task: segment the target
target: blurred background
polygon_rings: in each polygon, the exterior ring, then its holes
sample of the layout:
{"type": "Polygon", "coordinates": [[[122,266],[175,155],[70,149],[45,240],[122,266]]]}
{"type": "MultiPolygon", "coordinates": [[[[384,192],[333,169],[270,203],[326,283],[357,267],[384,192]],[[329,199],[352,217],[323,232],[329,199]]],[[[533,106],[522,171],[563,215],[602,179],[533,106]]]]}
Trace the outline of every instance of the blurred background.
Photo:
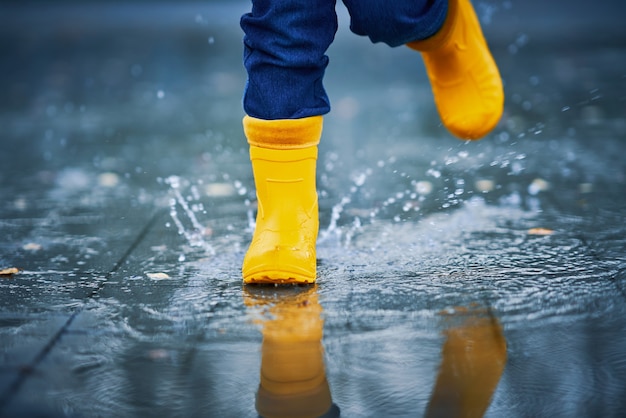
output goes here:
{"type": "MultiPolygon", "coordinates": [[[[68,166],[117,174],[144,187],[173,174],[198,178],[223,179],[224,172],[216,161],[224,160],[230,178],[242,180],[250,193],[251,173],[246,159],[247,147],[241,131],[241,96],[246,76],[242,64],[240,17],[251,5],[246,1],[172,2],[60,1],[11,1],[0,4],[0,51],[3,57],[0,68],[2,139],[6,151],[0,157],[2,186],[12,191],[17,179],[35,175],[51,180],[51,174],[68,166]]],[[[477,1],[475,5],[504,80],[506,96],[505,115],[490,139],[472,148],[472,161],[454,174],[469,184],[486,178],[498,197],[518,189],[524,191],[535,177],[585,184],[597,178],[606,178],[605,187],[623,186],[622,174],[608,174],[604,164],[577,159],[589,147],[605,150],[602,158],[613,160],[622,154],[613,148],[622,142],[604,141],[598,136],[625,137],[626,127],[624,110],[626,29],[621,20],[624,6],[618,1],[580,1],[527,2],[506,0],[502,1],[477,1]],[[526,149],[514,146],[523,138],[526,149]],[[523,157],[536,152],[532,161],[523,157]]],[[[414,181],[459,181],[449,176],[424,175],[431,169],[445,173],[445,155],[452,146],[457,153],[461,146],[440,125],[421,60],[406,48],[392,49],[349,33],[346,10],[339,1],[340,30],[328,53],[331,62],[324,81],[334,110],[326,118],[321,157],[322,168],[341,167],[341,172],[320,173],[325,220],[331,207],[350,186],[354,175],[379,162],[379,156],[399,158],[398,168],[411,167],[414,181]]],[[[378,188],[404,189],[393,176],[379,176],[379,181],[392,183],[378,188]]],[[[449,192],[432,199],[432,208],[440,208],[449,192]]],[[[426,214],[429,201],[421,204],[426,214]]]]}
{"type": "MultiPolygon", "coordinates": [[[[491,327],[474,328],[469,336],[498,334],[492,349],[499,354],[506,342],[506,365],[487,416],[618,416],[624,411],[626,319],[626,46],[625,3],[617,0],[475,0],[475,6],[505,84],[505,114],[491,135],[475,144],[456,140],[440,124],[421,59],[413,50],[376,45],[350,33],[346,9],[338,1],[340,28],[330,49],[325,84],[333,109],[325,118],[318,173],[321,219],[318,249],[320,286],[312,293],[318,321],[323,306],[326,373],[335,402],[346,416],[411,415],[425,410],[437,377],[444,337],[463,335],[452,323],[465,323],[450,313],[473,311],[491,327]]],[[[241,95],[245,84],[239,19],[250,7],[249,1],[2,1],[0,7],[0,268],[16,266],[24,270],[10,279],[0,278],[0,416],[26,416],[33,404],[50,416],[114,415],[119,416],[254,416],[254,397],[258,387],[260,338],[258,307],[267,295],[242,292],[239,267],[252,231],[255,197],[247,145],[241,127],[241,95]]]]}
{"type": "MultiPolygon", "coordinates": [[[[68,165],[94,167],[151,183],[156,178],[174,174],[185,174],[193,166],[199,170],[190,175],[206,175],[206,160],[247,153],[239,122],[242,116],[241,95],[246,78],[241,62],[241,36],[238,19],[250,7],[247,1],[168,2],[74,1],[7,1],[0,6],[2,60],[0,64],[2,140],[7,152],[1,154],[2,185],[9,187],[18,175],[31,175],[45,167],[52,171],[68,165]]],[[[624,6],[618,1],[576,1],[530,2],[506,1],[477,1],[475,6],[504,79],[506,92],[506,115],[492,137],[498,139],[480,147],[512,144],[507,138],[531,137],[530,142],[541,141],[542,147],[554,138],[581,136],[580,129],[610,130],[609,135],[624,136],[624,47],[626,31],[621,21],[624,6]]],[[[326,119],[326,135],[321,147],[328,159],[340,156],[348,174],[357,166],[359,156],[379,154],[379,149],[368,142],[401,144],[417,135],[424,144],[433,138],[448,137],[438,121],[421,60],[405,48],[390,49],[349,33],[346,11],[340,2],[337,8],[341,21],[337,39],[328,52],[331,61],[325,82],[334,110],[326,119]]],[[[245,159],[241,171],[233,176],[251,178],[245,159]]],[[[428,150],[416,156],[429,165],[433,159],[428,150]]]]}

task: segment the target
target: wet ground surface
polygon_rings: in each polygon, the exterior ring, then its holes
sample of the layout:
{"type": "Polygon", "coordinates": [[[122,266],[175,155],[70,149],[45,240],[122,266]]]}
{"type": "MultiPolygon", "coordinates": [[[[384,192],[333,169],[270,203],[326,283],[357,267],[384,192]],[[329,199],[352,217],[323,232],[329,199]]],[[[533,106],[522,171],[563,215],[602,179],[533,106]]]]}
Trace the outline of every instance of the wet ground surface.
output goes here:
{"type": "Polygon", "coordinates": [[[619,2],[567,8],[553,1],[540,13],[516,1],[477,3],[505,82],[506,108],[502,122],[488,138],[476,143],[459,142],[440,127],[420,59],[410,49],[389,49],[350,34],[343,13],[326,80],[334,111],[326,117],[319,162],[321,230],[318,246],[318,285],[299,288],[243,287],[239,267],[252,230],[254,187],[241,125],[241,91],[245,80],[237,21],[247,2],[170,5],[1,6],[0,131],[0,269],[17,268],[19,273],[0,275],[0,416],[211,416],[240,417],[304,411],[346,417],[403,416],[454,416],[468,411],[493,417],[622,416],[626,403],[626,35],[617,19],[619,2]]]}

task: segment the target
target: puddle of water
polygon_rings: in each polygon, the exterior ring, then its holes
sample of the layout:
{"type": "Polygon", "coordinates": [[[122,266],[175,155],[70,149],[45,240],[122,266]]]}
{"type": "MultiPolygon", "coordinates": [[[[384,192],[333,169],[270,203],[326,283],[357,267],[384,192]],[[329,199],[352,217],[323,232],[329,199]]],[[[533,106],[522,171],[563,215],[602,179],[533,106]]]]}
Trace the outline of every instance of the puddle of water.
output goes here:
{"type": "MultiPolygon", "coordinates": [[[[533,175],[524,178],[528,187],[500,194],[496,201],[489,195],[446,194],[435,211],[412,211],[416,217],[398,220],[405,212],[406,202],[418,196],[396,193],[387,197],[367,196],[366,189],[382,175],[373,169],[355,177],[346,194],[324,209],[329,215],[318,240],[319,276],[316,298],[324,309],[321,315],[324,321],[325,372],[332,401],[348,416],[370,416],[373,411],[396,411],[400,416],[408,410],[435,411],[447,392],[470,387],[469,380],[447,381],[446,362],[434,367],[441,353],[449,352],[446,341],[470,333],[500,335],[485,351],[498,350],[508,341],[509,365],[526,357],[525,349],[553,359],[552,354],[537,351],[551,344],[542,338],[534,349],[531,342],[521,343],[539,329],[559,329],[624,314],[624,302],[620,297],[613,279],[623,264],[597,258],[585,236],[595,222],[579,214],[580,206],[566,213],[551,204],[548,185],[533,175]],[[468,325],[468,329],[447,328],[437,320],[441,312],[467,305],[468,299],[493,310],[499,324],[497,329],[468,325]]],[[[213,242],[219,256],[195,264],[201,274],[222,265],[221,256],[237,264],[230,272],[238,275],[238,263],[253,227],[251,206],[243,202],[251,197],[245,193],[238,195],[233,182],[231,198],[239,199],[247,214],[240,210],[241,219],[230,229],[204,239],[213,242]],[[229,244],[221,246],[220,234],[231,236],[229,244]]],[[[484,403],[479,407],[463,401],[451,406],[475,408],[497,417],[515,399],[514,390],[520,399],[530,395],[532,390],[523,391],[509,380],[523,372],[518,368],[502,369],[503,361],[486,362],[482,369],[493,367],[494,374],[475,387],[483,390],[484,395],[471,397],[475,402],[483,396],[484,403]]],[[[581,328],[565,339],[575,347],[563,348],[574,361],[585,361],[584,345],[595,338],[609,338],[623,325],[613,324],[593,338],[581,328]]],[[[247,307],[248,313],[265,324],[276,321],[276,315],[258,314],[258,307],[247,307]]],[[[604,370],[615,367],[613,360],[601,360],[594,355],[593,363],[604,370]]],[[[607,352],[618,353],[625,342],[618,338],[608,345],[607,352]]],[[[572,397],[581,387],[575,384],[562,390],[572,397]]],[[[523,378],[533,380],[540,373],[538,364],[532,364],[533,375],[523,378]]],[[[540,402],[528,410],[539,411],[550,410],[540,402]]],[[[610,373],[612,379],[625,373],[619,366],[610,373]]],[[[490,344],[489,340],[476,337],[475,344],[490,344]]],[[[275,307],[282,303],[279,298],[271,302],[263,302],[275,307]]],[[[613,407],[619,403],[613,398],[609,402],[613,407]]],[[[580,411],[578,402],[572,411],[580,411]]],[[[423,191],[429,187],[420,182],[423,191]]],[[[456,346],[463,347],[462,338],[456,346]]]]}

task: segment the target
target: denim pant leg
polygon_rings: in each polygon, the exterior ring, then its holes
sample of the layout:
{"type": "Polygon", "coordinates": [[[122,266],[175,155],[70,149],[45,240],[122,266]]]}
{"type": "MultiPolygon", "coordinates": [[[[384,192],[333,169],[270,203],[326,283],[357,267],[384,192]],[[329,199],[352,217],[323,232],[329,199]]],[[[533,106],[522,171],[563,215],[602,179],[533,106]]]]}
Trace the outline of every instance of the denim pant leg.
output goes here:
{"type": "Polygon", "coordinates": [[[412,41],[423,40],[435,34],[442,26],[447,14],[448,0],[343,0],[351,17],[350,29],[357,35],[368,36],[372,42],[383,42],[393,47],[405,44],[412,41]]]}
{"type": "Polygon", "coordinates": [[[248,73],[248,77],[243,100],[244,109],[249,116],[267,120],[278,119],[292,119],[321,115],[329,112],[330,104],[322,83],[323,76],[328,63],[328,58],[325,53],[334,38],[337,28],[337,18],[335,10],[336,0],[253,0],[251,12],[244,15],[241,19],[241,26],[244,32],[244,65],[248,73]]]}

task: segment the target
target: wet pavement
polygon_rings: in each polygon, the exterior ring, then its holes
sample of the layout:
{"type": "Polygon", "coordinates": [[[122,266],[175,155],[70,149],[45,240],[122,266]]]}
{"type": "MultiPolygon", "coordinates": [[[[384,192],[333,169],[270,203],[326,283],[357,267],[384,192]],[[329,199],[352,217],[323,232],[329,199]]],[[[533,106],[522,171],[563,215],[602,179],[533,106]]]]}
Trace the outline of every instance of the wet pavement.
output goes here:
{"type": "Polygon", "coordinates": [[[506,106],[503,121],[490,136],[474,144],[453,139],[439,124],[421,60],[407,48],[391,49],[352,35],[341,5],[341,28],[331,49],[326,84],[334,109],[326,118],[319,160],[321,231],[318,246],[318,285],[311,287],[242,286],[239,267],[252,231],[254,187],[241,125],[241,92],[244,82],[238,21],[248,2],[70,4],[52,7],[42,4],[0,5],[0,144],[0,269],[18,268],[0,275],[0,417],[178,416],[191,417],[319,416],[366,417],[390,416],[619,417],[626,405],[626,31],[619,20],[621,3],[551,2],[538,8],[515,1],[476,3],[505,82],[506,106]]]}

